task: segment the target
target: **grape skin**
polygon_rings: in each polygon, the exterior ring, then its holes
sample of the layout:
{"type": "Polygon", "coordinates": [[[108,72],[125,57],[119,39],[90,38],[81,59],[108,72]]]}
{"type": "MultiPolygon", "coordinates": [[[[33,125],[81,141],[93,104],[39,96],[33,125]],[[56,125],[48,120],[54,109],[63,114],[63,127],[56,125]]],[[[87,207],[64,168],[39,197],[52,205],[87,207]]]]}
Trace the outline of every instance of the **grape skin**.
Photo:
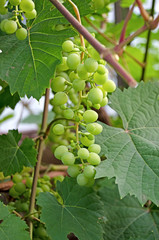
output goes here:
{"type": "Polygon", "coordinates": [[[25,40],[27,36],[27,30],[25,28],[21,28],[16,31],[16,36],[18,40],[25,40]]]}

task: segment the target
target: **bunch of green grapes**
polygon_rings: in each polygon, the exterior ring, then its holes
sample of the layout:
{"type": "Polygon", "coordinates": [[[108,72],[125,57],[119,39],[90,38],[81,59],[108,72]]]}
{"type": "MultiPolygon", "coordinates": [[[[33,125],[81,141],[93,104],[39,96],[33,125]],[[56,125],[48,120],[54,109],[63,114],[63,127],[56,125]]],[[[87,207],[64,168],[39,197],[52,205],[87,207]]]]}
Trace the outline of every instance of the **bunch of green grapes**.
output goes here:
{"type": "Polygon", "coordinates": [[[31,0],[9,0],[6,7],[6,0],[0,0],[0,14],[3,15],[7,14],[8,10],[8,8],[12,9],[13,17],[9,18],[10,19],[6,18],[1,21],[0,26],[1,31],[5,32],[7,34],[13,34],[15,33],[18,40],[25,40],[27,36],[27,30],[23,27],[21,25],[19,21],[19,18],[22,22],[23,18],[23,13],[27,20],[28,19],[33,19],[36,17],[37,13],[35,9],[35,5],[33,1],[31,0]]]}
{"type": "Polygon", "coordinates": [[[77,45],[72,40],[67,40],[62,44],[63,54],[62,63],[57,66],[56,73],[51,82],[51,86],[54,96],[50,102],[53,106],[53,110],[56,114],[55,118],[50,134],[54,143],[54,154],[57,159],[61,160],[63,164],[68,165],[68,174],[72,177],[77,177],[77,183],[82,186],[90,186],[94,184],[95,171],[95,167],[99,165],[101,161],[100,154],[101,149],[100,145],[95,144],[95,136],[101,133],[103,128],[101,124],[97,122],[98,116],[97,112],[91,109],[100,109],[100,107],[104,107],[108,102],[108,98],[107,93],[112,93],[117,88],[113,81],[108,79],[108,71],[105,66],[106,62],[102,60],[94,49],[88,45],[86,49],[77,45]],[[85,57],[81,61],[81,52],[85,52],[85,57]],[[69,133],[71,136],[69,139],[69,133]]]}

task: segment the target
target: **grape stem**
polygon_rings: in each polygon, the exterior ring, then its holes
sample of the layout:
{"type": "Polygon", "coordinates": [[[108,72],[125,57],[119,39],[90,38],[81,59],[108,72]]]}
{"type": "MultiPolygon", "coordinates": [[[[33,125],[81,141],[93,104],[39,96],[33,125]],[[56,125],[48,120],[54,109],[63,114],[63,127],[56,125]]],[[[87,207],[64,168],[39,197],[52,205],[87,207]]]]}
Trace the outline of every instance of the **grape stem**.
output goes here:
{"type": "Polygon", "coordinates": [[[95,39],[76,19],[59,1],[55,0],[50,0],[50,1],[64,16],[75,28],[79,33],[83,35],[90,44],[100,53],[101,57],[102,58],[108,62],[121,76],[127,82],[129,86],[134,87],[138,84],[137,83],[133,77],[116,61],[111,51],[103,46],[100,42],[95,39]]]}
{"type": "MultiPolygon", "coordinates": [[[[33,181],[31,193],[30,203],[29,210],[29,214],[32,214],[35,206],[36,191],[38,178],[39,176],[40,169],[42,157],[44,146],[44,138],[40,138],[39,140],[38,149],[37,163],[35,167],[33,177],[33,181]]],[[[45,132],[47,125],[48,112],[49,98],[50,92],[50,88],[47,88],[46,91],[45,95],[45,99],[43,115],[42,123],[41,128],[41,132],[45,132]]],[[[30,236],[31,240],[33,239],[33,224],[31,220],[29,220],[30,236]]]]}

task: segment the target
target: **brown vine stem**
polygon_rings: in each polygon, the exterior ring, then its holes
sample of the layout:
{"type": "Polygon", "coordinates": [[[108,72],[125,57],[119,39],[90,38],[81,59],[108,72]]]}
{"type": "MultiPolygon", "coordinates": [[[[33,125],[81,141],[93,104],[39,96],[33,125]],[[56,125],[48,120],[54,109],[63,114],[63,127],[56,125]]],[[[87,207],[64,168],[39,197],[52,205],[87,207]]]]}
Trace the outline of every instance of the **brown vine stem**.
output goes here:
{"type": "Polygon", "coordinates": [[[140,10],[140,12],[142,16],[146,22],[149,21],[150,17],[146,10],[145,10],[141,1],[142,0],[136,0],[136,2],[140,10]]]}
{"type": "MultiPolygon", "coordinates": [[[[38,150],[37,163],[34,170],[33,183],[32,188],[30,201],[29,214],[32,214],[34,210],[35,205],[36,191],[37,183],[39,175],[41,163],[42,157],[44,146],[44,140],[45,139],[41,138],[39,140],[38,150]]],[[[50,89],[48,88],[47,87],[45,95],[45,99],[43,115],[41,130],[41,132],[45,132],[47,126],[48,110],[49,101],[50,89]]],[[[30,237],[32,240],[33,226],[32,221],[29,222],[30,232],[30,237]]]]}
{"type": "Polygon", "coordinates": [[[75,28],[79,33],[83,35],[88,42],[100,53],[101,57],[102,58],[108,62],[119,74],[125,80],[129,86],[134,87],[138,84],[137,83],[133,77],[116,61],[111,51],[103,46],[100,42],[95,39],[76,19],[59,1],[55,0],[50,0],[50,1],[62,14],[75,28]]]}

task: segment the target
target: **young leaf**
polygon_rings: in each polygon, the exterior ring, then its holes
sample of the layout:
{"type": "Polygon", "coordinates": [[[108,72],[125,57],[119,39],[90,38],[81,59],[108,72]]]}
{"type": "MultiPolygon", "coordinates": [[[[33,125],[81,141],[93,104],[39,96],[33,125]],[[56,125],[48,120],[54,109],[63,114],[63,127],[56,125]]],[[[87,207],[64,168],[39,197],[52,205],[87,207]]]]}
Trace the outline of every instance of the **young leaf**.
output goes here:
{"type": "Polygon", "coordinates": [[[103,233],[102,228],[99,222],[102,217],[102,205],[98,197],[95,193],[91,188],[81,187],[76,184],[76,180],[68,178],[66,178],[62,183],[58,183],[57,190],[61,197],[64,204],[60,204],[57,200],[52,194],[48,193],[41,193],[38,198],[37,203],[42,209],[41,220],[45,223],[48,235],[53,239],[56,240],[62,239],[63,240],[67,239],[67,235],[70,233],[74,233],[80,240],[101,240],[103,233]]]}
{"type": "Polygon", "coordinates": [[[148,200],[152,200],[155,204],[159,205],[159,127],[159,102],[158,98],[159,90],[159,82],[151,82],[146,84],[142,83],[135,89],[130,88],[127,90],[122,91],[118,90],[110,97],[111,104],[110,105],[122,118],[124,129],[110,127],[106,125],[103,125],[104,130],[101,135],[96,138],[98,143],[102,144],[102,152],[107,158],[97,169],[97,173],[96,178],[107,176],[108,178],[116,176],[116,183],[118,184],[121,197],[123,197],[129,193],[135,195],[143,205],[148,200]]]}
{"type": "Polygon", "coordinates": [[[20,146],[18,146],[18,142],[19,142],[21,138],[21,134],[19,134],[17,130],[10,130],[7,135],[1,135],[0,138],[0,171],[2,171],[5,176],[6,176],[19,172],[23,169],[23,166],[32,167],[35,165],[36,161],[36,155],[37,153],[34,147],[34,143],[32,139],[26,138],[25,138],[20,146]]]}
{"type": "Polygon", "coordinates": [[[128,196],[121,200],[116,186],[108,187],[106,185],[99,190],[99,195],[104,205],[104,212],[107,218],[107,222],[103,226],[105,232],[104,236],[104,240],[143,240],[152,240],[159,239],[159,209],[157,208],[153,210],[145,207],[142,208],[140,204],[136,198],[128,196]]]}
{"type": "Polygon", "coordinates": [[[26,223],[20,219],[20,218],[15,215],[10,213],[7,206],[3,205],[2,201],[1,203],[0,201],[0,222],[1,220],[0,227],[0,240],[11,240],[15,239],[18,240],[30,240],[29,233],[30,232],[26,231],[27,227],[26,223]]]}
{"type": "MultiPolygon", "coordinates": [[[[0,37],[0,47],[2,51],[0,59],[0,63],[1,69],[0,74],[0,78],[8,83],[10,87],[11,93],[13,94],[17,91],[22,98],[25,94],[29,97],[34,96],[37,100],[41,97],[47,87],[49,87],[49,83],[50,79],[53,75],[57,64],[61,62],[62,56],[61,58],[62,44],[66,38],[76,35],[75,31],[71,28],[67,26],[69,24],[66,20],[61,14],[48,0],[40,1],[35,0],[35,5],[38,12],[36,19],[28,27],[28,37],[24,41],[20,41],[16,39],[15,35],[5,35],[0,37]],[[63,30],[57,30],[58,25],[63,25],[64,23],[63,30]]],[[[79,1],[76,0],[77,4],[81,10],[81,14],[84,15],[89,13],[90,8],[89,4],[91,0],[79,1]]],[[[65,5],[69,10],[73,11],[73,9],[69,2],[65,5]]]]}

